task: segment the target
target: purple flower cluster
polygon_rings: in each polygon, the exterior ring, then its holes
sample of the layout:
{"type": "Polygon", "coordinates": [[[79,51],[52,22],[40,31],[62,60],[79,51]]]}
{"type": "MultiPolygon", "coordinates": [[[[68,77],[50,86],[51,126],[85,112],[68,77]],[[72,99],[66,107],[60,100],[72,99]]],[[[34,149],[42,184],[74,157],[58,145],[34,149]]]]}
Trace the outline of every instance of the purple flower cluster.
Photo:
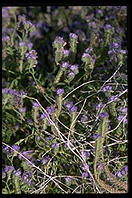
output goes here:
{"type": "Polygon", "coordinates": [[[84,159],[88,158],[90,155],[89,151],[82,150],[82,153],[81,154],[84,159]]]}
{"type": "Polygon", "coordinates": [[[69,102],[66,102],[65,106],[67,107],[70,112],[74,112],[77,111],[77,107],[75,105],[74,106],[72,101],[71,101],[67,101],[69,102]]]}
{"type": "Polygon", "coordinates": [[[73,39],[77,40],[78,38],[78,36],[74,33],[70,33],[70,37],[73,39]]]}
{"type": "Polygon", "coordinates": [[[103,103],[102,102],[96,105],[96,111],[100,110],[103,106],[103,103]]]}
{"type": "Polygon", "coordinates": [[[86,121],[88,118],[86,115],[84,115],[81,117],[81,121],[82,123],[86,121]]]}
{"type": "Polygon", "coordinates": [[[103,92],[112,91],[113,89],[111,88],[113,87],[108,85],[103,88],[103,92]]]}
{"type": "Polygon", "coordinates": [[[57,95],[61,95],[64,94],[64,89],[63,88],[59,88],[58,90],[57,88],[57,95]]]}
{"type": "MultiPolygon", "coordinates": [[[[55,108],[53,106],[49,106],[48,108],[47,106],[47,111],[49,115],[51,115],[55,112],[55,108]]],[[[44,114],[43,113],[43,115],[44,115],[44,114]]]]}
{"type": "Polygon", "coordinates": [[[105,117],[108,117],[109,116],[108,112],[103,112],[99,114],[99,116],[101,119],[105,117]]]}
{"type": "Polygon", "coordinates": [[[49,155],[47,155],[43,157],[41,161],[43,165],[45,164],[51,159],[49,155]]]}
{"type": "Polygon", "coordinates": [[[121,170],[117,172],[117,176],[120,178],[121,178],[127,174],[128,170],[128,166],[124,166],[121,170]]]}
{"type": "Polygon", "coordinates": [[[37,60],[36,59],[38,58],[36,50],[33,50],[29,51],[29,52],[25,54],[25,57],[29,60],[34,60],[34,64],[37,64],[37,60]]]}
{"type": "Polygon", "coordinates": [[[41,106],[37,103],[39,102],[33,102],[33,107],[39,107],[41,106]]]}
{"type": "Polygon", "coordinates": [[[54,49],[55,48],[59,48],[57,47],[62,48],[63,47],[65,42],[63,38],[59,36],[57,36],[54,41],[53,44],[54,49]]]}

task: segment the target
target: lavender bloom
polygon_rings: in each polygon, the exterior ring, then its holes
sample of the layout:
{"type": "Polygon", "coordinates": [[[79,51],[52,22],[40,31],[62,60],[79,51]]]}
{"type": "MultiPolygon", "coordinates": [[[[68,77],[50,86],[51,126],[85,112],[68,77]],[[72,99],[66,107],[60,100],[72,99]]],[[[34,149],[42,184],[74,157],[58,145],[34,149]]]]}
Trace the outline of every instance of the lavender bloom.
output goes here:
{"type": "Polygon", "coordinates": [[[65,50],[63,51],[64,55],[64,56],[68,56],[70,52],[69,50],[65,50]]]}
{"type": "Polygon", "coordinates": [[[76,71],[78,69],[78,65],[71,65],[70,68],[72,71],[76,71]]]}
{"type": "Polygon", "coordinates": [[[63,46],[65,42],[64,41],[62,37],[57,36],[53,43],[53,47],[56,48],[58,43],[60,45],[63,46]]]}
{"type": "Polygon", "coordinates": [[[21,171],[19,170],[14,170],[15,177],[16,175],[17,177],[21,175],[21,171]]]}
{"type": "Polygon", "coordinates": [[[9,153],[10,152],[10,148],[8,146],[4,146],[3,149],[3,151],[5,151],[9,153]]]}
{"type": "Polygon", "coordinates": [[[44,156],[42,160],[41,161],[43,165],[47,163],[51,158],[48,156],[44,156]]]}
{"type": "Polygon", "coordinates": [[[68,68],[69,67],[69,63],[68,62],[64,62],[62,65],[63,68],[68,68]]]}
{"type": "Polygon", "coordinates": [[[52,144],[51,147],[54,148],[59,148],[59,143],[56,142],[52,144]]]}
{"type": "Polygon", "coordinates": [[[31,120],[30,118],[27,122],[30,124],[34,123],[33,122],[32,118],[31,120]]]}
{"type": "Polygon", "coordinates": [[[117,173],[117,176],[120,178],[124,177],[123,176],[119,170],[117,173]]]}
{"type": "Polygon", "coordinates": [[[33,45],[30,41],[27,46],[28,48],[32,48],[33,45]]]}
{"type": "Polygon", "coordinates": [[[119,115],[117,119],[119,120],[119,121],[123,119],[124,115],[119,115]]]}
{"type": "Polygon", "coordinates": [[[99,137],[101,137],[101,135],[96,133],[93,135],[93,139],[95,140],[99,137]]]}
{"type": "Polygon", "coordinates": [[[104,168],[102,163],[100,162],[99,161],[98,166],[99,170],[103,170],[104,168]]]}
{"type": "Polygon", "coordinates": [[[75,76],[74,72],[71,72],[67,75],[70,77],[74,77],[75,76]]]}
{"type": "Polygon", "coordinates": [[[25,42],[20,42],[19,45],[21,47],[25,46],[25,42]]]}
{"type": "Polygon", "coordinates": [[[24,107],[22,108],[21,109],[20,107],[19,112],[24,113],[26,112],[26,108],[24,107]]]}
{"type": "Polygon", "coordinates": [[[81,121],[82,123],[86,121],[88,118],[86,115],[84,115],[81,117],[81,121]]]}
{"type": "Polygon", "coordinates": [[[108,85],[104,87],[103,90],[104,92],[108,91],[112,91],[112,86],[108,86],[108,85]]]}
{"type": "Polygon", "coordinates": [[[118,98],[116,96],[112,95],[109,99],[109,103],[110,101],[114,101],[118,98]]]}
{"type": "Polygon", "coordinates": [[[73,107],[69,110],[72,112],[76,112],[77,111],[77,107],[75,106],[71,106],[73,107]]]}
{"type": "Polygon", "coordinates": [[[13,166],[7,166],[6,165],[5,170],[6,173],[15,169],[14,168],[13,166]]]}
{"type": "Polygon", "coordinates": [[[126,114],[127,112],[127,108],[123,107],[121,107],[120,110],[123,114],[126,114]]]}
{"type": "Polygon", "coordinates": [[[82,178],[86,179],[85,178],[89,175],[88,174],[87,172],[83,172],[82,174],[82,178]]]}
{"type": "Polygon", "coordinates": [[[20,149],[20,146],[16,145],[14,145],[11,147],[17,151],[21,150],[20,149]]]}
{"type": "Polygon", "coordinates": [[[125,54],[126,54],[126,50],[120,50],[120,53],[125,54]]]}
{"type": "Polygon", "coordinates": [[[108,24],[106,24],[104,28],[104,29],[109,30],[107,29],[114,30],[114,27],[112,25],[108,24]]]}
{"type": "Polygon", "coordinates": [[[106,112],[103,112],[99,114],[99,117],[102,118],[109,116],[110,115],[106,112]]]}
{"type": "Polygon", "coordinates": [[[83,150],[82,153],[82,157],[85,159],[90,156],[90,153],[87,151],[83,150]]]}
{"type": "Polygon", "coordinates": [[[124,166],[121,170],[121,174],[124,176],[128,171],[128,166],[124,166]]]}
{"type": "Polygon", "coordinates": [[[103,106],[103,103],[98,103],[100,104],[96,105],[96,110],[100,110],[103,106]]]}
{"type": "Polygon", "coordinates": [[[91,56],[87,53],[84,53],[82,57],[82,58],[89,57],[91,56]]]}
{"type": "Polygon", "coordinates": [[[78,39],[78,36],[76,34],[72,33],[70,33],[70,37],[76,40],[78,39]]]}
{"type": "Polygon", "coordinates": [[[73,179],[71,177],[67,177],[65,178],[66,182],[69,182],[73,179]]]}
{"type": "MultiPolygon", "coordinates": [[[[21,154],[28,159],[31,159],[31,156],[30,155],[34,152],[32,151],[23,151],[21,154]]],[[[18,159],[22,159],[22,156],[21,155],[17,156],[20,158],[18,159]]]]}
{"type": "Polygon", "coordinates": [[[120,46],[118,43],[114,42],[111,44],[111,48],[116,48],[117,50],[120,46]]]}
{"type": "Polygon", "coordinates": [[[64,105],[69,109],[73,106],[73,102],[71,101],[69,101],[64,105]]]}
{"type": "Polygon", "coordinates": [[[47,108],[48,115],[49,113],[50,115],[55,112],[55,108],[52,106],[48,107],[47,108]]]}
{"type": "Polygon", "coordinates": [[[8,94],[9,93],[9,89],[7,88],[2,88],[2,94],[8,94]]]}
{"type": "Polygon", "coordinates": [[[64,89],[60,88],[57,90],[57,95],[62,95],[64,93],[64,89]]]}
{"type": "Polygon", "coordinates": [[[47,117],[46,113],[42,114],[41,113],[40,118],[41,120],[45,119],[47,117]]]}
{"type": "Polygon", "coordinates": [[[40,106],[37,102],[33,102],[33,107],[39,107],[40,106]]]}
{"type": "Polygon", "coordinates": [[[2,36],[2,41],[6,41],[4,42],[10,41],[10,37],[8,36],[4,36],[3,38],[2,36]]]}
{"type": "Polygon", "coordinates": [[[93,51],[93,49],[92,48],[88,48],[84,51],[87,53],[89,53],[93,51]]]}

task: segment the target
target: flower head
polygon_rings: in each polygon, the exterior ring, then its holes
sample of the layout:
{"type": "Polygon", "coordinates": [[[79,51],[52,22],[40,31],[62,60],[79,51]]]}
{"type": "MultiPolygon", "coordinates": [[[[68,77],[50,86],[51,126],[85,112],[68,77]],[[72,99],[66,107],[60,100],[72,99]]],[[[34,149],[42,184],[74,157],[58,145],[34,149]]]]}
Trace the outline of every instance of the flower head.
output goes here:
{"type": "Polygon", "coordinates": [[[33,102],[33,107],[39,107],[40,106],[37,102],[33,102]]]}
{"type": "Polygon", "coordinates": [[[64,93],[64,89],[60,88],[58,89],[57,90],[57,95],[62,95],[64,93]]]}
{"type": "Polygon", "coordinates": [[[88,175],[88,173],[87,172],[83,172],[82,174],[82,178],[86,178],[88,175]]]}
{"type": "Polygon", "coordinates": [[[47,106],[47,111],[49,115],[50,113],[50,115],[55,112],[55,108],[53,106],[49,106],[48,108],[47,106]]]}
{"type": "Polygon", "coordinates": [[[76,40],[78,39],[78,36],[74,33],[70,33],[70,37],[76,40]]]}
{"type": "Polygon", "coordinates": [[[21,150],[20,149],[20,146],[16,145],[14,145],[11,147],[17,151],[21,150]]]}
{"type": "Polygon", "coordinates": [[[68,62],[64,62],[62,65],[63,68],[68,68],[69,67],[69,63],[68,62]]]}
{"type": "Polygon", "coordinates": [[[108,117],[110,115],[106,112],[103,112],[99,114],[100,119],[101,118],[108,117]]]}
{"type": "Polygon", "coordinates": [[[73,102],[71,101],[67,101],[69,102],[66,102],[65,106],[69,109],[73,106],[73,102]]]}
{"type": "Polygon", "coordinates": [[[77,107],[76,106],[72,106],[70,110],[72,112],[76,112],[77,111],[77,107]]]}
{"type": "Polygon", "coordinates": [[[67,177],[65,178],[66,182],[69,182],[73,179],[71,177],[67,177]]]}
{"type": "Polygon", "coordinates": [[[73,72],[74,71],[78,69],[78,65],[71,65],[70,68],[73,72]]]}

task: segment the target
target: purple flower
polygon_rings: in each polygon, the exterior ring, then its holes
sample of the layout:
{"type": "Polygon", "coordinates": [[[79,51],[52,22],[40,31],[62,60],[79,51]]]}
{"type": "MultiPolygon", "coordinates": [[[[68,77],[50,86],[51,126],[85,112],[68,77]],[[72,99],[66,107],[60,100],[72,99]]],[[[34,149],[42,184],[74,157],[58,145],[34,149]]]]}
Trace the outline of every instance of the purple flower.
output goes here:
{"type": "Polygon", "coordinates": [[[111,44],[111,48],[115,48],[118,49],[120,47],[118,43],[114,42],[111,44]]]}
{"type": "Polygon", "coordinates": [[[71,106],[73,107],[69,110],[72,112],[76,112],[77,111],[77,107],[75,106],[71,106]]]}
{"type": "Polygon", "coordinates": [[[117,173],[117,176],[120,178],[124,177],[123,176],[119,170],[117,173]]]}
{"type": "Polygon", "coordinates": [[[121,107],[120,110],[123,114],[126,114],[127,112],[127,108],[123,107],[121,107]]]}
{"type": "Polygon", "coordinates": [[[56,142],[52,144],[51,147],[54,148],[59,148],[59,143],[56,142]]]}
{"type": "Polygon", "coordinates": [[[74,33],[70,33],[70,37],[76,40],[78,39],[78,36],[74,33]]]}
{"type": "Polygon", "coordinates": [[[87,53],[89,53],[93,51],[93,49],[92,48],[88,48],[84,51],[87,53]]]}
{"type": "Polygon", "coordinates": [[[33,102],[33,107],[38,107],[41,106],[37,103],[39,102],[33,102]]]}
{"type": "Polygon", "coordinates": [[[53,43],[53,47],[55,47],[56,49],[57,45],[55,44],[61,44],[59,45],[63,46],[65,42],[64,41],[62,37],[57,36],[54,41],[53,43]]]}
{"type": "Polygon", "coordinates": [[[74,72],[71,72],[67,75],[70,77],[74,77],[75,76],[74,72]]]}
{"type": "Polygon", "coordinates": [[[112,95],[109,99],[109,103],[110,101],[114,101],[118,98],[116,96],[112,95]]]}
{"type": "Polygon", "coordinates": [[[17,151],[21,150],[20,149],[20,146],[16,145],[14,145],[11,147],[17,151]]]}
{"type": "Polygon", "coordinates": [[[86,178],[88,175],[88,173],[87,172],[83,172],[82,174],[82,178],[86,178]]]}
{"type": "Polygon", "coordinates": [[[82,58],[89,57],[91,56],[87,53],[84,53],[82,57],[82,58]]]}
{"type": "Polygon", "coordinates": [[[124,176],[128,171],[128,166],[124,166],[121,170],[121,174],[124,176]]]}
{"type": "Polygon", "coordinates": [[[125,54],[126,54],[126,50],[120,50],[120,53],[125,54]]]}
{"type": "Polygon", "coordinates": [[[27,122],[30,124],[34,123],[33,122],[32,118],[31,120],[30,118],[27,122]]]}
{"type": "Polygon", "coordinates": [[[70,52],[69,50],[65,50],[63,51],[64,55],[64,56],[68,56],[70,52]]]}
{"type": "Polygon", "coordinates": [[[21,175],[21,171],[19,170],[14,170],[15,177],[16,175],[17,177],[21,175]]]}
{"type": "MultiPolygon", "coordinates": [[[[33,157],[29,156],[34,152],[32,151],[23,151],[21,154],[28,159],[31,159],[33,157]]],[[[22,159],[22,156],[21,155],[17,156],[20,158],[18,159],[22,159]]]]}
{"type": "Polygon", "coordinates": [[[62,95],[64,93],[64,89],[60,88],[57,90],[57,95],[62,95]]]}
{"type": "Polygon", "coordinates": [[[26,92],[22,90],[20,92],[21,95],[27,95],[27,92],[26,92]]]}
{"type": "Polygon", "coordinates": [[[81,117],[81,121],[82,123],[86,121],[88,118],[86,115],[84,115],[81,117]]]}
{"type": "Polygon", "coordinates": [[[78,65],[71,65],[70,68],[73,72],[74,71],[78,69],[78,65]]]}
{"type": "Polygon", "coordinates": [[[52,106],[48,107],[47,108],[48,115],[49,113],[50,115],[55,112],[55,108],[52,106]]]}
{"type": "Polygon", "coordinates": [[[20,42],[19,45],[21,47],[25,46],[25,42],[20,42]]]}
{"type": "Polygon", "coordinates": [[[96,105],[96,110],[100,110],[103,106],[103,103],[98,103],[100,104],[96,105]]]}
{"type": "Polygon", "coordinates": [[[112,25],[108,24],[106,24],[104,28],[105,29],[114,29],[112,25]]]}
{"type": "Polygon", "coordinates": [[[67,177],[65,178],[66,182],[69,182],[73,179],[71,177],[67,177]]]}
{"type": "Polygon", "coordinates": [[[117,119],[119,120],[119,121],[123,119],[124,115],[119,115],[117,119]]]}
{"type": "Polygon", "coordinates": [[[112,91],[112,86],[108,86],[108,85],[104,87],[103,90],[104,92],[108,91],[112,91]]]}
{"type": "Polygon", "coordinates": [[[69,67],[69,63],[68,62],[64,62],[62,65],[63,68],[68,68],[69,67]]]}
{"type": "Polygon", "coordinates": [[[101,118],[108,117],[110,115],[106,112],[103,112],[99,114],[100,119],[101,118]]]}
{"type": "Polygon", "coordinates": [[[90,153],[87,151],[83,150],[82,153],[82,157],[85,159],[90,156],[90,153]]]}
{"type": "Polygon", "coordinates": [[[47,163],[51,158],[48,156],[44,156],[41,161],[43,165],[47,163]]]}
{"type": "Polygon", "coordinates": [[[24,113],[26,112],[26,108],[24,107],[22,108],[21,109],[20,107],[19,112],[24,113]]]}
{"type": "Polygon", "coordinates": [[[30,41],[27,46],[28,48],[32,48],[33,45],[30,41]]]}
{"type": "Polygon", "coordinates": [[[100,162],[98,162],[98,168],[99,170],[103,170],[104,168],[102,163],[100,162]]]}
{"type": "Polygon", "coordinates": [[[95,140],[99,137],[101,137],[101,135],[96,133],[93,135],[93,139],[95,140]]]}
{"type": "Polygon", "coordinates": [[[2,41],[7,41],[5,42],[10,41],[10,37],[8,36],[4,36],[2,39],[2,41]]]}
{"type": "Polygon", "coordinates": [[[45,119],[47,117],[46,113],[42,114],[41,113],[40,118],[41,120],[45,119]]]}
{"type": "Polygon", "coordinates": [[[2,94],[8,94],[9,93],[9,89],[7,88],[2,88],[2,94]]]}
{"type": "Polygon", "coordinates": [[[69,109],[73,106],[73,102],[71,101],[69,101],[64,105],[69,109]]]}
{"type": "Polygon", "coordinates": [[[15,169],[14,168],[13,166],[8,166],[8,164],[5,168],[5,171],[6,173],[15,169]]]}

